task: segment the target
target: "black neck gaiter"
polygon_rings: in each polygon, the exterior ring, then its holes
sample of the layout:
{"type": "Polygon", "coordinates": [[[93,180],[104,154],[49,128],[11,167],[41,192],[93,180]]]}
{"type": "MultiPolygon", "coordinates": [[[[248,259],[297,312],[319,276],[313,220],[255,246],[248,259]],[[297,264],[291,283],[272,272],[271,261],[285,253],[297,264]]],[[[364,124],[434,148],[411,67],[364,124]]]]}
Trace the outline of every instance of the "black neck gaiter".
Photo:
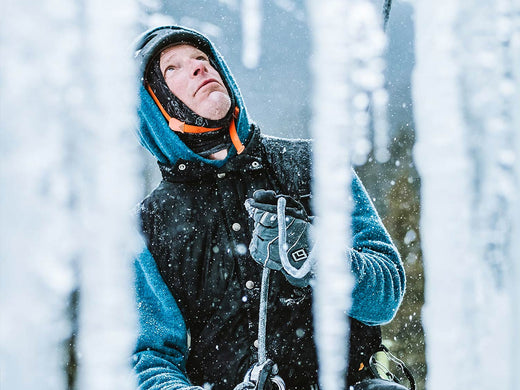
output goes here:
{"type": "MultiPolygon", "coordinates": [[[[231,143],[229,128],[233,115],[235,105],[233,95],[226,84],[231,101],[230,109],[224,118],[217,120],[210,120],[199,115],[194,112],[171,92],[166,83],[160,69],[159,56],[155,56],[151,61],[145,76],[145,80],[148,84],[167,113],[171,116],[189,125],[210,128],[221,128],[218,130],[201,133],[183,133],[177,132],[177,134],[186,146],[199,155],[206,157],[218,151],[228,148],[231,143]]],[[[218,69],[213,62],[211,65],[218,69]]]]}

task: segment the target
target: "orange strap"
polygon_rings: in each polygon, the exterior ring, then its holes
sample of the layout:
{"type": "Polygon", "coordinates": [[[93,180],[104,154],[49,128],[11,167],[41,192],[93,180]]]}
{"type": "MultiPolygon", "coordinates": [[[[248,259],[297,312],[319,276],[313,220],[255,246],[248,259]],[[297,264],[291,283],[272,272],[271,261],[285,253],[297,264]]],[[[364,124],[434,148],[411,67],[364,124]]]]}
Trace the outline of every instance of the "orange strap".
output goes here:
{"type": "MultiPolygon", "coordinates": [[[[215,128],[210,128],[188,125],[181,121],[177,119],[170,116],[163,107],[149,85],[150,84],[146,84],[146,88],[147,90],[165,118],[168,122],[170,129],[177,132],[186,133],[202,133],[214,131],[221,129],[221,127],[215,128]]],[[[229,129],[232,142],[236,149],[238,154],[240,154],[245,150],[245,146],[241,142],[236,130],[235,120],[238,118],[239,108],[235,106],[235,110],[233,115],[233,119],[230,124],[230,128],[229,129]]]]}
{"type": "Polygon", "coordinates": [[[177,119],[170,116],[163,107],[149,85],[147,83],[146,87],[148,91],[163,115],[168,122],[170,129],[177,132],[186,133],[202,133],[214,131],[221,129],[221,127],[215,128],[210,128],[188,125],[181,121],[177,119]]]}
{"type": "Polygon", "coordinates": [[[235,147],[237,151],[237,154],[241,154],[245,149],[245,147],[241,142],[236,130],[235,120],[238,118],[239,111],[239,107],[235,107],[233,118],[230,125],[230,135],[232,142],[235,147]]]}
{"type": "Polygon", "coordinates": [[[165,110],[154,93],[149,85],[150,84],[146,84],[146,88],[149,93],[153,99],[163,115],[166,119],[168,122],[171,118],[167,112],[165,110]]]}

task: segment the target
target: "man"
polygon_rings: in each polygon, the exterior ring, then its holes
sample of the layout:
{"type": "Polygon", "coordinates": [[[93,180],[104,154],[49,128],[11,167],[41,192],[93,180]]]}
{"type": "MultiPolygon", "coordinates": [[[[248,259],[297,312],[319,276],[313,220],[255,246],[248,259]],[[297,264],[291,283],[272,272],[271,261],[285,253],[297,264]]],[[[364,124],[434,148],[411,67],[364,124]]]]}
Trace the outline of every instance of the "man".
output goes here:
{"type": "MultiPolygon", "coordinates": [[[[136,286],[140,330],[134,358],[134,368],[141,389],[183,389],[196,386],[211,386],[213,390],[234,389],[257,359],[257,333],[262,265],[283,271],[271,273],[267,354],[279,367],[279,375],[284,379],[288,389],[308,389],[318,383],[316,351],[313,337],[312,292],[308,277],[295,280],[281,267],[279,258],[272,253],[267,254],[265,238],[274,232],[274,226],[261,222],[275,219],[274,214],[267,211],[279,194],[283,194],[289,202],[288,212],[297,211],[292,226],[306,229],[311,220],[298,215],[313,215],[310,206],[311,145],[309,141],[277,139],[263,136],[249,118],[241,94],[225,62],[208,39],[195,31],[173,26],[164,26],[145,33],[139,41],[136,56],[140,66],[140,127],[138,131],[141,142],[157,159],[163,178],[162,183],[141,203],[140,218],[146,248],[137,261],[136,286]],[[250,219],[243,203],[261,189],[274,191],[255,196],[249,203],[254,219],[250,219]]],[[[392,319],[402,299],[405,287],[404,271],[398,254],[358,178],[353,176],[352,248],[346,256],[356,281],[352,295],[349,386],[370,377],[369,358],[380,347],[380,325],[392,319]]],[[[356,385],[356,389],[404,389],[392,382],[374,380],[356,385]]],[[[298,243],[307,250],[311,247],[306,236],[299,234],[298,243]]]]}

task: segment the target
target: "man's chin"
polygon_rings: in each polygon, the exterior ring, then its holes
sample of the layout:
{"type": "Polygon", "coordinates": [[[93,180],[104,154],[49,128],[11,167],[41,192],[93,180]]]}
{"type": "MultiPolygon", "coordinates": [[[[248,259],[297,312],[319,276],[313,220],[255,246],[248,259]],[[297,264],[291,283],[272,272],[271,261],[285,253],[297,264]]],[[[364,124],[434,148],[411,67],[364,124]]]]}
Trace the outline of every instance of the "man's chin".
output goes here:
{"type": "Polygon", "coordinates": [[[206,99],[200,110],[201,111],[196,113],[210,120],[218,120],[224,118],[229,111],[231,104],[231,102],[227,94],[224,94],[220,92],[212,92],[206,99]]]}

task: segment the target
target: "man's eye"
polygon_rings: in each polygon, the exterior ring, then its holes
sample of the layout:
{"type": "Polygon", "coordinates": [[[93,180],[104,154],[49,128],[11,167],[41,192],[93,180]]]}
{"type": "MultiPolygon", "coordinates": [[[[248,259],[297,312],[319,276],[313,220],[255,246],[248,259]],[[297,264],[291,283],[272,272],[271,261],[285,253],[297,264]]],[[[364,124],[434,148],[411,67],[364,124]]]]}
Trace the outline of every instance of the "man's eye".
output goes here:
{"type": "Polygon", "coordinates": [[[169,66],[165,69],[165,73],[169,73],[168,72],[176,70],[177,68],[173,66],[169,66]]]}
{"type": "Polygon", "coordinates": [[[199,56],[196,58],[197,60],[208,61],[208,58],[204,56],[200,55],[202,56],[199,56]]]}

